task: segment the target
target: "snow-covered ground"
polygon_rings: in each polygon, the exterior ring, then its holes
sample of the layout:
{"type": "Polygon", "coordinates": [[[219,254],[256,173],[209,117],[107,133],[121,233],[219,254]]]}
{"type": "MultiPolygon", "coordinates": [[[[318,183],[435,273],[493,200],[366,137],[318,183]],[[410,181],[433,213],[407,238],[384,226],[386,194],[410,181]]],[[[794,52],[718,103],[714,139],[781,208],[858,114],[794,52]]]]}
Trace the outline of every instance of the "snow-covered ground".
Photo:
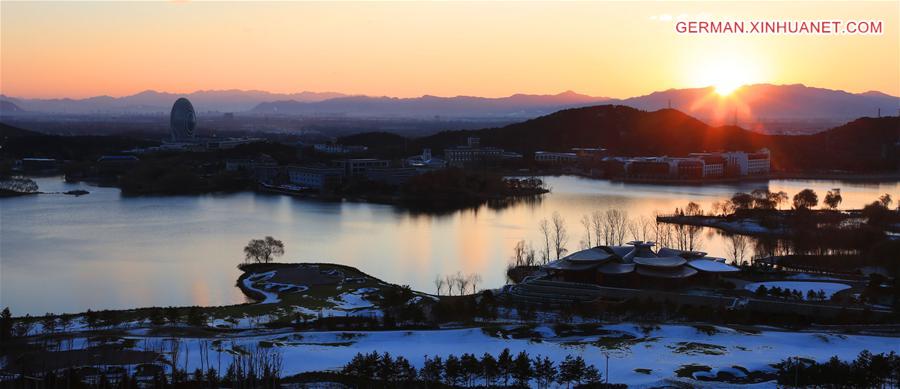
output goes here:
{"type": "Polygon", "coordinates": [[[803,280],[824,281],[840,281],[845,282],[850,280],[838,278],[831,276],[814,274],[804,273],[800,273],[794,274],[786,277],[787,279],[805,281],[803,280]]]}
{"type": "Polygon", "coordinates": [[[368,308],[372,308],[373,304],[364,298],[364,294],[376,291],[378,290],[374,288],[362,288],[352,292],[344,293],[334,298],[329,299],[328,302],[334,305],[335,308],[342,310],[352,310],[368,308]]]}
{"type": "Polygon", "coordinates": [[[261,304],[267,304],[276,303],[280,301],[277,293],[268,291],[254,287],[254,283],[267,281],[273,277],[276,273],[276,270],[263,273],[255,273],[243,279],[243,286],[248,289],[259,293],[265,296],[264,300],[258,302],[261,304]]]}
{"type": "MultiPolygon", "coordinates": [[[[416,331],[340,332],[309,332],[236,338],[233,344],[245,347],[264,341],[273,341],[284,356],[284,374],[288,375],[308,371],[339,369],[358,352],[388,352],[406,357],[417,367],[421,367],[425,356],[473,353],[479,356],[484,353],[498,354],[506,347],[513,352],[526,351],[533,356],[547,356],[557,363],[569,355],[580,355],[605,374],[606,354],[609,358],[610,382],[623,383],[638,387],[657,385],[668,379],[675,379],[675,370],[684,365],[695,364],[709,366],[714,374],[718,371],[740,371],[737,366],[753,371],[773,371],[770,365],[789,357],[800,357],[823,361],[835,355],[842,359],[854,359],[861,350],[868,350],[874,353],[900,351],[900,340],[895,338],[819,333],[771,331],[748,333],[722,327],[700,329],[686,325],[663,325],[653,329],[644,329],[634,323],[601,326],[611,334],[576,337],[570,336],[560,337],[551,326],[541,326],[534,329],[544,340],[535,342],[527,339],[513,339],[487,334],[480,328],[416,331]],[[631,341],[617,342],[616,337],[634,337],[631,341]],[[649,374],[639,373],[634,369],[651,369],[649,374]]],[[[199,366],[198,349],[206,339],[185,339],[189,352],[181,354],[192,356],[188,362],[189,372],[199,366]]],[[[223,369],[231,359],[227,352],[221,352],[223,369]]],[[[722,385],[694,380],[693,385],[722,385]]],[[[224,340],[223,345],[226,349],[232,347],[232,340],[224,340]]],[[[210,359],[216,360],[216,351],[210,351],[210,359]]],[[[759,386],[774,386],[770,383],[759,386]]]]}
{"type": "Polygon", "coordinates": [[[851,288],[851,286],[843,283],[823,282],[793,281],[769,281],[767,282],[762,282],[750,283],[745,286],[745,289],[755,292],[761,286],[765,286],[768,290],[777,287],[784,289],[797,290],[802,293],[805,299],[806,293],[810,290],[817,292],[821,290],[825,293],[826,299],[830,299],[834,294],[843,290],[851,288]]]}

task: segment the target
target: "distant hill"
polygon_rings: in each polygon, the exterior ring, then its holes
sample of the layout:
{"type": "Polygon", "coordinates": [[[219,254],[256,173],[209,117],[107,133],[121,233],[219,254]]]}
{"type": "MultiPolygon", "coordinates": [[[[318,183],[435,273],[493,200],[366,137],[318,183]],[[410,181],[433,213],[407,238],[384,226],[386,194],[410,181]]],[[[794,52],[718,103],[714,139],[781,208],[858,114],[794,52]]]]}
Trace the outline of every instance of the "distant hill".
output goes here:
{"type": "Polygon", "coordinates": [[[0,122],[0,138],[5,139],[21,137],[28,136],[39,136],[43,134],[9,125],[5,123],[0,122]]]}
{"type": "Polygon", "coordinates": [[[101,155],[111,153],[120,153],[121,150],[158,145],[158,142],[123,136],[64,136],[43,134],[9,125],[4,123],[0,123],[0,159],[9,158],[40,157],[54,158],[64,160],[94,160],[101,155]]]}
{"type": "Polygon", "coordinates": [[[804,128],[804,122],[808,122],[811,128],[825,129],[863,116],[876,116],[879,108],[884,116],[897,115],[900,104],[900,98],[875,91],[856,94],[838,90],[810,87],[799,84],[788,85],[756,84],[741,87],[727,96],[719,96],[713,88],[672,89],[613,102],[645,110],[655,110],[672,107],[714,125],[731,124],[736,120],[743,125],[761,124],[765,127],[778,127],[778,122],[787,122],[794,127],[804,128]]]}
{"type": "Polygon", "coordinates": [[[302,115],[332,114],[373,117],[413,117],[428,118],[437,116],[444,117],[502,117],[525,118],[546,114],[560,109],[594,104],[610,100],[606,97],[597,97],[578,94],[570,90],[556,95],[532,95],[520,94],[499,98],[490,98],[467,96],[446,97],[426,96],[414,98],[404,98],[357,96],[336,98],[317,102],[285,101],[277,101],[259,104],[251,112],[264,114],[302,115]]]}
{"type": "Polygon", "coordinates": [[[692,152],[726,150],[752,151],[765,147],[772,151],[774,159],[785,168],[826,168],[833,169],[865,166],[882,169],[896,167],[897,149],[896,144],[900,135],[900,117],[863,118],[815,135],[787,136],[766,135],[733,126],[712,126],[672,108],[649,112],[621,105],[602,105],[566,110],[504,127],[469,131],[447,131],[415,140],[418,146],[438,150],[465,143],[468,136],[479,136],[482,144],[501,147],[528,154],[538,150],[567,150],[573,147],[605,147],[616,155],[635,156],[683,156],[692,152]]]}
{"type": "Polygon", "coordinates": [[[135,114],[168,113],[175,100],[180,97],[187,97],[199,113],[211,111],[224,112],[240,112],[249,110],[262,102],[288,99],[307,102],[312,102],[346,96],[340,93],[324,92],[304,92],[284,94],[253,90],[206,90],[183,94],[178,94],[148,90],[133,95],[121,97],[100,96],[81,99],[23,99],[5,96],[0,96],[3,99],[29,111],[52,113],[85,114],[114,114],[131,113],[135,114]]]}
{"type": "Polygon", "coordinates": [[[0,100],[0,115],[14,115],[26,112],[13,102],[5,100],[0,100]]]}

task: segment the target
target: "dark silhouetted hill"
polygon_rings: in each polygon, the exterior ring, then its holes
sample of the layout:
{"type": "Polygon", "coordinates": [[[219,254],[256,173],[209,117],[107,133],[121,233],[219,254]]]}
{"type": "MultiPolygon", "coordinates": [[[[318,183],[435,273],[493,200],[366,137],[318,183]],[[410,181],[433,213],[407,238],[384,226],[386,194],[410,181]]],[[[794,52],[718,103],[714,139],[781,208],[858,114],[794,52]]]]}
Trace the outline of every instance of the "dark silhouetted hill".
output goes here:
{"type": "Polygon", "coordinates": [[[702,88],[673,89],[611,102],[649,111],[672,107],[714,125],[732,123],[736,115],[740,123],[759,122],[793,121],[798,126],[802,126],[802,120],[822,120],[837,123],[842,123],[864,116],[875,116],[880,108],[883,115],[895,115],[900,107],[900,98],[876,91],[861,93],[852,93],[841,90],[811,87],[800,84],[783,85],[761,84],[741,86],[727,96],[719,96],[712,87],[702,88]]]}
{"type": "Polygon", "coordinates": [[[154,145],[159,143],[140,139],[120,136],[68,136],[48,135],[35,132],[0,123],[0,158],[44,157],[65,160],[94,160],[98,157],[105,154],[117,154],[123,150],[154,145]]]}
{"type": "Polygon", "coordinates": [[[733,126],[710,126],[678,110],[668,109],[648,112],[625,106],[603,105],[565,110],[523,122],[503,127],[471,131],[447,131],[415,140],[418,147],[428,147],[438,150],[464,144],[469,136],[480,136],[482,145],[495,146],[527,154],[540,150],[563,151],[575,147],[605,147],[615,155],[630,156],[683,156],[693,152],[727,150],[753,151],[762,148],[770,148],[777,167],[788,169],[860,169],[864,168],[885,169],[896,167],[898,133],[900,133],[900,117],[862,118],[833,129],[813,135],[793,136],[774,136],[761,134],[733,126]]]}

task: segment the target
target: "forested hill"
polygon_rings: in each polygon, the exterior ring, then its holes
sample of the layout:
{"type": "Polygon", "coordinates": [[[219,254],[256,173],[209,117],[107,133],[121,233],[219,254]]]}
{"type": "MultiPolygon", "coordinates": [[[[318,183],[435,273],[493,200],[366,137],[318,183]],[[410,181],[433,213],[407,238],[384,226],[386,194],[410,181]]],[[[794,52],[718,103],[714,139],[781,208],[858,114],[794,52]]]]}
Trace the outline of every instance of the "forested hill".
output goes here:
{"type": "Polygon", "coordinates": [[[545,116],[499,128],[444,132],[418,139],[416,143],[420,146],[441,150],[447,147],[464,144],[468,136],[481,137],[481,144],[499,147],[528,154],[538,150],[567,150],[573,147],[605,147],[615,155],[638,156],[650,156],[657,155],[682,156],[692,152],[723,150],[741,150],[750,151],[765,147],[772,151],[776,164],[786,168],[819,168],[828,169],[855,168],[887,169],[896,166],[898,133],[900,135],[900,117],[862,118],[839,127],[813,135],[799,136],[773,136],[761,134],[733,126],[710,126],[682,112],[672,109],[647,112],[624,106],[602,105],[564,110],[545,116]]]}

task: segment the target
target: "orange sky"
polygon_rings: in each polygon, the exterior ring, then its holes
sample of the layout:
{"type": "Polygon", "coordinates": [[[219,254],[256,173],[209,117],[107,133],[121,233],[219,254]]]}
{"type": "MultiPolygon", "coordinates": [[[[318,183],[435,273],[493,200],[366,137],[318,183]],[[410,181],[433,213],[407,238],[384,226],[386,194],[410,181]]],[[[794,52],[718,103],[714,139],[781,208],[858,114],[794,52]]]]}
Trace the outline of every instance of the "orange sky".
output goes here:
{"type": "Polygon", "coordinates": [[[557,93],[568,89],[597,96],[628,97],[663,89],[709,85],[721,82],[799,83],[854,92],[877,90],[900,96],[900,2],[812,3],[743,3],[571,2],[567,3],[519,2],[413,3],[211,2],[0,2],[0,93],[21,97],[83,97],[104,94],[122,96],[148,89],[182,93],[202,89],[258,89],[276,92],[323,91],[407,97],[425,94],[499,96],[515,93],[557,93]],[[744,19],[875,19],[884,21],[884,34],[874,36],[688,36],[675,33],[674,22],[678,17],[744,19]]]}

